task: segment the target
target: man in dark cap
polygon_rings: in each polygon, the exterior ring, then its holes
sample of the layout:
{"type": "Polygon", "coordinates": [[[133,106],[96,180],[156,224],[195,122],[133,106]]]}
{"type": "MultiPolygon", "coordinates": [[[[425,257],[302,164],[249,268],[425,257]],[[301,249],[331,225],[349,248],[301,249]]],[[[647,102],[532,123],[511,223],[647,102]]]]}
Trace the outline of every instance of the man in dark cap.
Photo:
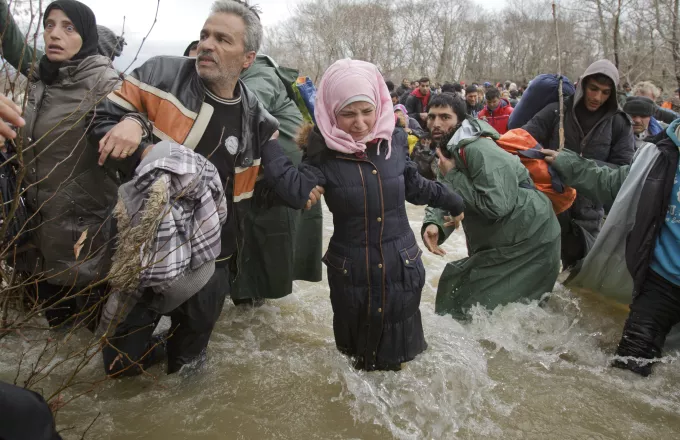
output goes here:
{"type": "Polygon", "coordinates": [[[98,45],[98,52],[102,55],[111,58],[112,61],[122,54],[123,48],[127,44],[122,36],[118,36],[110,29],[101,25],[97,25],[97,30],[99,38],[98,45]]]}
{"type": "Polygon", "coordinates": [[[650,142],[650,138],[658,135],[663,129],[659,122],[653,116],[656,105],[649,97],[629,97],[623,108],[624,112],[630,116],[633,122],[633,130],[636,140],[636,150],[648,142],[650,142]]]}
{"type": "Polygon", "coordinates": [[[183,55],[186,57],[196,57],[197,53],[197,49],[199,41],[197,39],[196,41],[192,41],[186,49],[183,55]]]}

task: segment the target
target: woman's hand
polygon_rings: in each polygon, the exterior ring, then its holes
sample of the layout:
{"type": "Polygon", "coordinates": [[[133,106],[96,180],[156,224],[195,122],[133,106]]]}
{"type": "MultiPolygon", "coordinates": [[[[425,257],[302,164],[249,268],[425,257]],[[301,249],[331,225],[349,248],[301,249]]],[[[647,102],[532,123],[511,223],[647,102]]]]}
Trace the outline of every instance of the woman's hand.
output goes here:
{"type": "Polygon", "coordinates": [[[444,176],[453,169],[455,169],[455,160],[452,158],[450,159],[444,156],[439,147],[435,150],[439,160],[438,161],[439,168],[443,176],[444,176]]]}
{"type": "Polygon", "coordinates": [[[548,149],[543,149],[539,151],[545,156],[544,159],[548,164],[552,165],[556,159],[559,154],[559,151],[548,149]]]}

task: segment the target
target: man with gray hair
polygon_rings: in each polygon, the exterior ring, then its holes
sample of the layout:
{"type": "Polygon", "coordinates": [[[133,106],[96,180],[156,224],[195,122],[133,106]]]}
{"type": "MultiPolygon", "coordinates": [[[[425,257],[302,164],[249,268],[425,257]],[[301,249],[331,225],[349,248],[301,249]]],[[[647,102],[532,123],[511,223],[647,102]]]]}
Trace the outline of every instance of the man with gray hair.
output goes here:
{"type": "Polygon", "coordinates": [[[655,102],[661,97],[661,90],[653,83],[649,81],[643,81],[636,84],[633,88],[633,97],[645,97],[654,101],[654,111],[652,116],[658,121],[669,124],[679,117],[680,115],[673,111],[662,107],[655,102]]]}
{"type": "MultiPolygon", "coordinates": [[[[217,169],[227,197],[227,219],[221,231],[221,249],[213,276],[203,288],[171,313],[172,325],[167,343],[168,373],[174,373],[183,366],[204,358],[209,338],[234,280],[245,261],[242,256],[245,243],[244,225],[250,211],[257,206],[282,202],[297,209],[316,203],[323,189],[315,186],[317,181],[303,165],[299,172],[286,157],[278,142],[278,123],[239,79],[239,75],[253,63],[262,40],[263,30],[256,10],[243,1],[219,0],[213,4],[211,12],[200,33],[196,58],[161,56],[150,59],[126,77],[120,89],[113,92],[98,107],[89,134],[91,140],[99,143],[100,162],[137,155],[143,158],[160,139],[176,142],[206,157],[217,169]],[[260,182],[260,171],[264,172],[265,182],[260,182]]],[[[106,373],[113,376],[137,374],[160,357],[151,336],[160,316],[144,298],[116,328],[114,336],[103,350],[106,373]]]]}

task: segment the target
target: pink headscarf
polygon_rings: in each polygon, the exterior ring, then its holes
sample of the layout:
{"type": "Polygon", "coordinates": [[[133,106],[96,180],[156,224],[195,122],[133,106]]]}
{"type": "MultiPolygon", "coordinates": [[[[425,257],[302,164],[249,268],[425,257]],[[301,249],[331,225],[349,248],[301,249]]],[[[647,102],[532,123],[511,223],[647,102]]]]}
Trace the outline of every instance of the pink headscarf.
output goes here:
{"type": "Polygon", "coordinates": [[[328,148],[344,153],[353,154],[366,151],[366,143],[377,139],[384,139],[388,141],[388,147],[386,159],[390,158],[392,133],[395,127],[395,121],[392,102],[388,89],[381,74],[375,65],[364,61],[345,59],[334,62],[325,72],[319,84],[316,96],[315,111],[316,123],[325,141],[328,148]],[[377,120],[371,132],[364,139],[355,142],[350,135],[337,127],[336,113],[348,102],[358,96],[370,98],[375,105],[377,120]]]}

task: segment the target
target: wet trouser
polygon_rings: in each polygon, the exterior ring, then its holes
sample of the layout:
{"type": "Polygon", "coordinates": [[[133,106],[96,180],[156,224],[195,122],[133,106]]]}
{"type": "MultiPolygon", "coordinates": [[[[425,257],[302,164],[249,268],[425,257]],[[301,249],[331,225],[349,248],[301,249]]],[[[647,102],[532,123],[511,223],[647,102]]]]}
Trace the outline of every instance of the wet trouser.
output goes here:
{"type": "MultiPolygon", "coordinates": [[[[640,292],[634,299],[630,307],[630,313],[625,324],[622,337],[616,355],[621,356],[648,359],[660,358],[667,335],[674,325],[680,322],[680,287],[673,284],[650,269],[642,286],[640,292]]],[[[652,363],[616,360],[613,365],[620,368],[624,368],[645,376],[651,374],[652,363]]]]}
{"type": "Polygon", "coordinates": [[[569,210],[557,215],[561,230],[561,260],[564,269],[571,268],[584,258],[592,247],[596,238],[598,231],[588,231],[574,221],[569,210]]]}
{"type": "Polygon", "coordinates": [[[104,296],[107,286],[103,285],[86,290],[84,287],[62,286],[53,285],[46,282],[39,282],[37,286],[37,295],[48,323],[51,328],[63,326],[85,326],[92,331],[96,328],[102,308],[100,302],[104,296]]]}
{"type": "Polygon", "coordinates": [[[57,432],[52,414],[47,404],[41,396],[34,392],[0,381],[0,439],[15,440],[62,440],[57,432]]]}
{"type": "Polygon", "coordinates": [[[141,374],[144,369],[163,360],[166,354],[168,360],[167,373],[171,374],[180,370],[182,366],[201,360],[205,355],[210,336],[222,310],[226,296],[230,293],[231,275],[229,267],[217,267],[212,277],[200,291],[167,315],[171,318],[171,327],[167,335],[167,340],[151,337],[162,315],[149,308],[144,300],[139,302],[130,312],[124,321],[117,326],[113,337],[109,338],[109,344],[103,348],[104,367],[107,375],[118,376],[132,376],[141,374]]]}

